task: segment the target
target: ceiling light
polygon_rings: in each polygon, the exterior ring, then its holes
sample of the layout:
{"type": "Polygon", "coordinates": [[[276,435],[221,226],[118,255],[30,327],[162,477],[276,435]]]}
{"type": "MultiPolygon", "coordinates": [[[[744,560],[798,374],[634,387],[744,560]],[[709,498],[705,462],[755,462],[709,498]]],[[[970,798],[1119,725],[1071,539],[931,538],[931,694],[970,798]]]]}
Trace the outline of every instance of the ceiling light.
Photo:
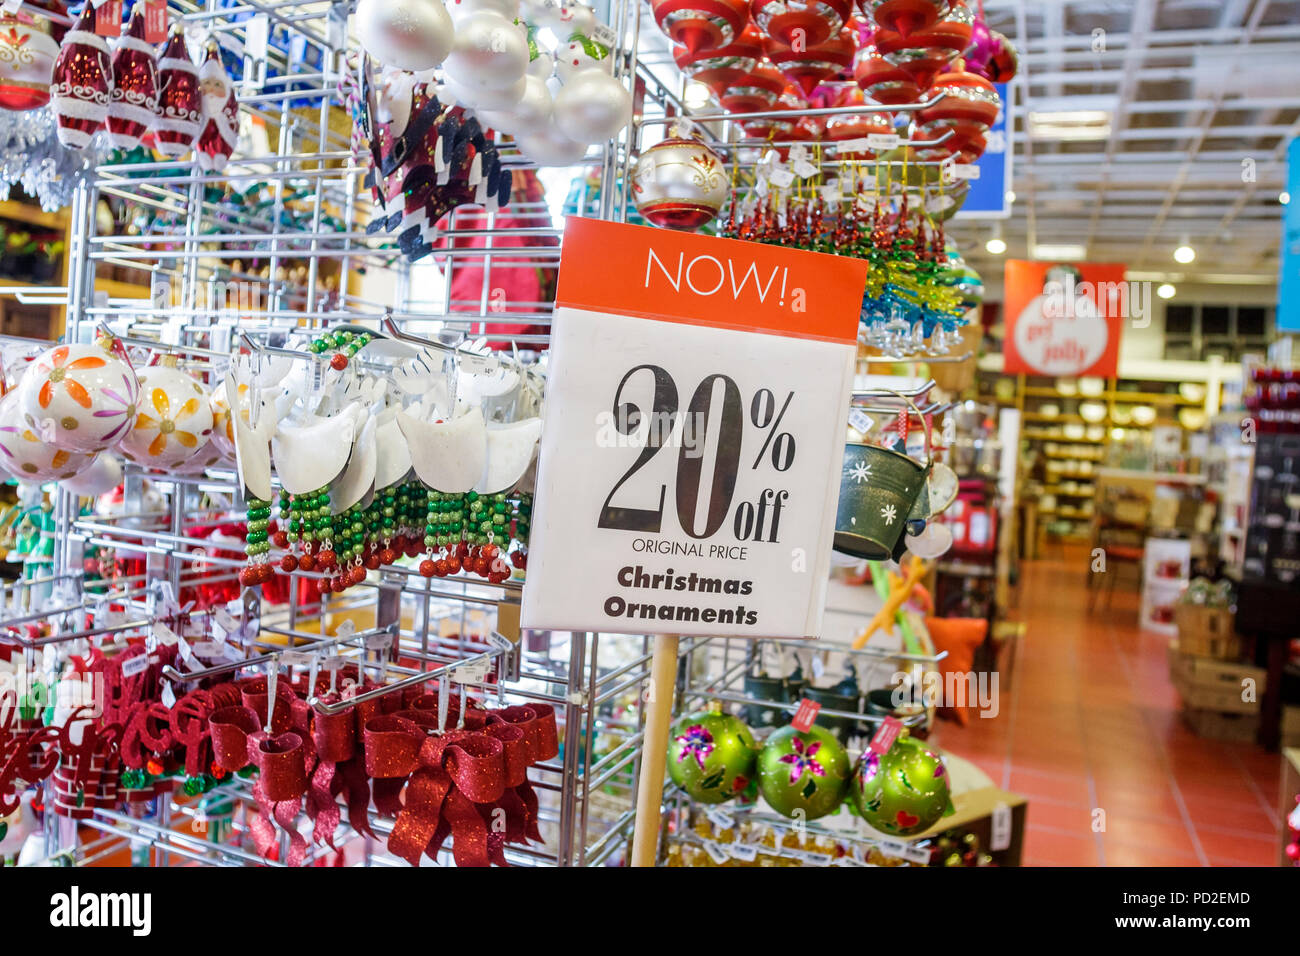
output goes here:
{"type": "Polygon", "coordinates": [[[1016,194],[1014,191],[1008,190],[1005,195],[1005,199],[1008,204],[1014,204],[1016,201],[1016,194]]]}
{"type": "Polygon", "coordinates": [[[1291,200],[1291,193],[1284,191],[1279,194],[1278,200],[1281,205],[1288,205],[1291,200]]]}
{"type": "Polygon", "coordinates": [[[683,97],[684,104],[690,109],[701,109],[709,103],[711,92],[708,86],[696,81],[691,81],[686,86],[683,97]]]}
{"type": "Polygon", "coordinates": [[[986,242],[985,247],[987,252],[993,255],[1001,255],[1005,253],[1007,249],[1007,243],[1001,238],[996,236],[991,238],[986,242]]]}
{"type": "Polygon", "coordinates": [[[1185,243],[1176,248],[1173,254],[1174,259],[1181,264],[1189,264],[1195,261],[1196,255],[1195,250],[1189,245],[1185,243]]]}
{"type": "Polygon", "coordinates": [[[1032,259],[1039,261],[1056,261],[1061,262],[1085,260],[1087,256],[1086,246],[1082,244],[1046,244],[1040,243],[1032,246],[1032,259]]]}
{"type": "Polygon", "coordinates": [[[1174,298],[1176,294],[1176,287],[1168,283],[1164,283],[1159,286],[1156,291],[1157,295],[1162,299],[1167,300],[1174,298]]]}
{"type": "Polygon", "coordinates": [[[1108,139],[1112,132],[1111,111],[1097,110],[1030,111],[1028,118],[1028,128],[1031,139],[1065,141],[1091,141],[1108,139]]]}

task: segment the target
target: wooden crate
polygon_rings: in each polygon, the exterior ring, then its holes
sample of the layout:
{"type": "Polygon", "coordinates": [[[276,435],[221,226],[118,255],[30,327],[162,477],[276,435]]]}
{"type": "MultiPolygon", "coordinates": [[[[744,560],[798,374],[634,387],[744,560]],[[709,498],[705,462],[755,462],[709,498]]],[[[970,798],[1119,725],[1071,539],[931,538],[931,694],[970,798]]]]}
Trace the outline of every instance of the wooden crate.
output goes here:
{"type": "Polygon", "coordinates": [[[1227,713],[1208,710],[1184,709],[1183,717],[1188,726],[1200,737],[1229,742],[1253,742],[1257,735],[1259,724],[1259,714],[1227,713]]]}
{"type": "Polygon", "coordinates": [[[1234,616],[1228,608],[1178,604],[1175,609],[1179,648],[1181,653],[1227,661],[1235,661],[1241,656],[1241,643],[1234,629],[1234,616]]]}
{"type": "Polygon", "coordinates": [[[1264,669],[1244,664],[1224,662],[1182,653],[1178,643],[1170,644],[1169,657],[1171,680],[1187,709],[1215,711],[1222,713],[1257,714],[1265,687],[1267,674],[1264,669]],[[1247,680],[1254,681],[1253,699],[1243,700],[1247,680]]]}

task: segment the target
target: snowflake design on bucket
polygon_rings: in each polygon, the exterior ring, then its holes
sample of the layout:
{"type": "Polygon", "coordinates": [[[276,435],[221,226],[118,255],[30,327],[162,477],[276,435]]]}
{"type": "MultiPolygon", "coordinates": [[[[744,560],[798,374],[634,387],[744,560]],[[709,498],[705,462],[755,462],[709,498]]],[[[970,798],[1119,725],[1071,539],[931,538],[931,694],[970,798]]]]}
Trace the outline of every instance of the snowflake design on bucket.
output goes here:
{"type": "Polygon", "coordinates": [[[871,464],[864,462],[859,462],[851,469],[850,476],[857,484],[868,483],[872,477],[871,464]]]}
{"type": "Polygon", "coordinates": [[[892,504],[881,508],[880,514],[887,524],[892,525],[897,517],[897,510],[892,504]]]}
{"type": "Polygon", "coordinates": [[[696,724],[686,729],[685,733],[679,735],[674,739],[682,746],[677,758],[679,763],[689,757],[693,757],[701,770],[705,769],[705,761],[711,754],[714,748],[714,741],[712,735],[701,725],[696,724]]]}
{"type": "Polygon", "coordinates": [[[814,759],[821,747],[821,742],[815,740],[806,744],[800,736],[795,736],[791,741],[794,752],[780,757],[778,761],[791,765],[789,781],[790,785],[794,785],[807,773],[816,776],[825,776],[825,768],[814,759]]]}

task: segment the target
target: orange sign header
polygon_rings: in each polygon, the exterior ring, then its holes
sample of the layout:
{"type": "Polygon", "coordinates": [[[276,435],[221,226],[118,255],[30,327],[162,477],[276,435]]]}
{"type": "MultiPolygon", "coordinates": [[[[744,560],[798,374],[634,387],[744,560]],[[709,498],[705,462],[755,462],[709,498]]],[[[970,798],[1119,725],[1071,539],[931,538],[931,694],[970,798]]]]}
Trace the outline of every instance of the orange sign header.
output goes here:
{"type": "Polygon", "coordinates": [[[570,216],[564,233],[556,306],[721,328],[855,344],[869,265],[865,261],[764,244],[570,216]]]}

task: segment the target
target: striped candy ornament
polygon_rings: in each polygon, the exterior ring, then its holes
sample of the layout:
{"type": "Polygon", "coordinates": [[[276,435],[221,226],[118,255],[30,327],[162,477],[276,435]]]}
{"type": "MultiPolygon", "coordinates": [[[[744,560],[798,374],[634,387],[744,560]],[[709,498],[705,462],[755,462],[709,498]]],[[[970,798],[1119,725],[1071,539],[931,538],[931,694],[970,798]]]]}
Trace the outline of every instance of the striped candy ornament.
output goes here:
{"type": "Polygon", "coordinates": [[[199,79],[202,101],[203,130],[196,146],[196,158],[203,172],[223,171],[238,141],[238,106],[233,85],[221,61],[219,49],[215,41],[209,41],[204,61],[199,70],[199,79]]]}
{"type": "Polygon", "coordinates": [[[157,150],[169,159],[185,155],[192,147],[201,130],[201,97],[198,72],[186,49],[182,25],[177,23],[172,26],[168,40],[161,53],[158,63],[158,77],[159,85],[158,112],[155,125],[157,150]]]}
{"type": "Polygon", "coordinates": [[[58,124],[57,135],[61,144],[72,149],[85,149],[98,131],[104,128],[108,113],[112,86],[112,66],[106,41],[94,33],[94,8],[92,3],[86,2],[77,21],[64,37],[59,55],[55,63],[50,91],[58,124]]]}
{"type": "Polygon", "coordinates": [[[158,101],[158,84],[155,49],[145,41],[145,20],[142,3],[136,3],[129,22],[124,28],[113,55],[113,85],[107,123],[111,140],[116,147],[129,150],[139,146],[142,138],[154,123],[158,101]]]}

